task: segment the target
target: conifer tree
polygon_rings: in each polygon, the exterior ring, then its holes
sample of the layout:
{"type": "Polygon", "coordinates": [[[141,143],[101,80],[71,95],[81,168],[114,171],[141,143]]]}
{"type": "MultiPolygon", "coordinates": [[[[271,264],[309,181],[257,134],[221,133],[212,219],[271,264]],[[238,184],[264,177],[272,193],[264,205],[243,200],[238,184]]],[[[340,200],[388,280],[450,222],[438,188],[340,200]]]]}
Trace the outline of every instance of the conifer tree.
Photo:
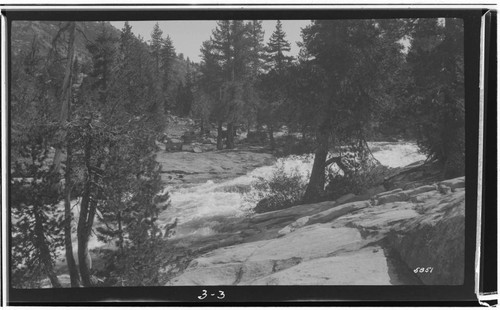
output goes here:
{"type": "Polygon", "coordinates": [[[244,113],[246,115],[247,127],[247,133],[251,131],[252,124],[256,119],[260,100],[257,89],[258,88],[259,76],[262,74],[265,63],[265,47],[263,43],[264,39],[264,32],[262,28],[262,20],[253,20],[248,23],[249,30],[250,50],[250,74],[250,82],[252,87],[248,88],[253,98],[247,100],[244,113]]]}
{"type": "Polygon", "coordinates": [[[115,46],[117,39],[107,31],[105,25],[101,23],[101,31],[94,42],[88,44],[87,48],[92,56],[92,68],[90,75],[93,79],[93,83],[92,87],[97,90],[99,97],[98,99],[102,105],[106,105],[109,100],[108,96],[112,93],[108,90],[109,85],[114,79],[114,72],[113,68],[115,63],[116,50],[115,46]]]}
{"type": "Polygon", "coordinates": [[[409,122],[417,129],[419,145],[432,157],[443,164],[443,173],[445,177],[450,177],[463,175],[465,163],[465,130],[464,85],[464,52],[463,21],[456,19],[448,18],[443,20],[433,19],[419,19],[415,21],[411,45],[408,55],[408,62],[413,80],[410,90],[410,99],[407,106],[407,112],[411,113],[408,118],[409,122]]]}
{"type": "Polygon", "coordinates": [[[173,83],[172,82],[173,68],[176,57],[176,53],[171,39],[168,35],[162,42],[162,46],[160,51],[161,55],[160,73],[162,77],[162,89],[165,105],[165,110],[168,110],[169,106],[169,99],[172,91],[171,87],[173,83]]]}
{"type": "Polygon", "coordinates": [[[163,31],[160,29],[158,21],[154,26],[153,30],[151,33],[151,40],[150,45],[151,55],[153,59],[154,65],[155,74],[157,78],[160,78],[160,69],[162,54],[161,49],[162,51],[163,43],[163,37],[162,39],[163,31]]]}
{"type": "Polygon", "coordinates": [[[253,20],[248,23],[249,30],[250,50],[250,65],[251,71],[250,73],[253,79],[256,79],[262,69],[265,58],[265,47],[263,43],[264,39],[264,32],[262,28],[262,20],[253,20]]]}
{"type": "Polygon", "coordinates": [[[58,170],[49,169],[53,155],[48,148],[57,141],[56,134],[59,128],[46,106],[50,104],[50,94],[46,87],[46,68],[40,53],[38,39],[34,36],[28,52],[13,56],[13,63],[19,65],[12,68],[14,83],[12,87],[12,149],[13,159],[10,167],[12,175],[10,182],[11,199],[10,206],[12,225],[11,238],[12,256],[12,283],[15,288],[28,288],[37,287],[39,281],[45,277],[49,278],[52,287],[62,287],[55,273],[54,267],[57,251],[64,246],[61,230],[64,214],[58,210],[57,205],[63,198],[60,186],[62,178],[58,170]]]}
{"type": "Polygon", "coordinates": [[[290,67],[293,57],[284,54],[290,52],[290,43],[285,39],[286,35],[282,28],[281,20],[277,20],[276,28],[270,38],[266,48],[267,72],[261,76],[260,88],[261,92],[261,104],[259,108],[259,118],[262,123],[266,124],[269,137],[270,145],[271,149],[275,149],[274,130],[279,124],[283,116],[282,110],[285,106],[286,95],[285,88],[287,75],[286,71],[290,67]]]}
{"type": "Polygon", "coordinates": [[[270,70],[274,70],[281,74],[286,67],[293,59],[293,57],[284,54],[291,51],[290,43],[286,39],[286,34],[283,30],[281,21],[277,19],[276,27],[274,31],[269,40],[266,50],[268,57],[268,65],[270,68],[270,70]]]}
{"type": "Polygon", "coordinates": [[[303,102],[310,104],[306,109],[315,111],[314,130],[316,147],[313,167],[308,185],[303,199],[305,203],[319,200],[324,194],[326,166],[335,162],[342,167],[342,157],[327,158],[330,149],[340,145],[360,145],[359,156],[365,156],[364,140],[378,108],[382,107],[395,71],[400,68],[402,56],[402,48],[392,35],[388,35],[376,20],[317,20],[303,30],[303,47],[308,51],[303,55],[309,55],[310,74],[314,79],[308,82],[312,87],[314,100],[303,102]]]}
{"type": "Polygon", "coordinates": [[[221,142],[224,134],[222,128],[223,122],[227,122],[226,147],[230,149],[234,147],[234,143],[235,125],[241,121],[243,106],[246,104],[249,85],[251,50],[251,41],[248,34],[249,30],[248,24],[240,20],[222,20],[217,22],[217,26],[212,33],[212,37],[209,43],[204,44],[204,53],[212,53],[203,57],[206,59],[211,59],[217,68],[212,67],[215,73],[220,74],[218,79],[221,83],[218,85],[219,93],[219,104],[214,107],[218,125],[218,147],[220,150],[223,146],[221,142]]]}

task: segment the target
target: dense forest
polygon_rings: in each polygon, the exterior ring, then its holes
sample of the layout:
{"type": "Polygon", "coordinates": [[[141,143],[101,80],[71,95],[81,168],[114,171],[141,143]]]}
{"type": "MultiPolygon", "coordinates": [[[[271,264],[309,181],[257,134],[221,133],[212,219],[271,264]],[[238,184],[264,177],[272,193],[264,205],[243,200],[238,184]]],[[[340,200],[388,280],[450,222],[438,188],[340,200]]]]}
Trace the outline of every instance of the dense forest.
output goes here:
{"type": "Polygon", "coordinates": [[[191,118],[196,125],[195,136],[206,137],[214,130],[216,150],[229,151],[238,147],[237,133],[246,132],[246,143],[264,144],[275,156],[314,153],[314,161],[308,182],[300,196],[273,200],[272,204],[288,206],[334,199],[350,190],[369,187],[374,171],[381,171],[366,142],[393,139],[414,139],[430,161],[438,164],[444,178],[464,175],[465,150],[463,21],[459,19],[414,19],[314,20],[302,30],[299,56],[290,56],[290,43],[280,21],[266,43],[261,20],[220,20],[200,49],[202,62],[196,63],[176,52],[175,43],[156,23],[148,40],[134,35],[128,21],[120,31],[105,22],[14,22],[12,28],[12,50],[10,62],[10,146],[11,278],[13,287],[38,288],[41,280],[48,278],[52,287],[62,287],[54,268],[55,261],[63,252],[72,287],[105,285],[116,286],[159,285],[158,270],[165,259],[167,230],[157,224],[158,216],[171,205],[165,182],[160,176],[161,168],[155,157],[159,143],[165,141],[167,123],[171,116],[191,118]],[[92,270],[88,244],[92,234],[107,243],[115,243],[117,249],[105,256],[106,274],[97,274],[92,270]],[[327,168],[335,163],[342,173],[331,174],[327,168]],[[276,134],[285,128],[289,135],[278,139],[276,134]],[[78,203],[78,215],[73,219],[73,206],[78,203]]]}

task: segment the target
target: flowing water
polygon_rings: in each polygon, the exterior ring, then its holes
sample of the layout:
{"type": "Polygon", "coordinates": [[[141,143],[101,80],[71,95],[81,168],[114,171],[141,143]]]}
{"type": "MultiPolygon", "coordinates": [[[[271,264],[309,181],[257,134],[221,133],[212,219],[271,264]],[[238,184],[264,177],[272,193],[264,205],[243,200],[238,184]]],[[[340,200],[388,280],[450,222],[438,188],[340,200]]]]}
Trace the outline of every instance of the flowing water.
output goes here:
{"type": "MultiPolygon", "coordinates": [[[[260,178],[269,179],[275,170],[281,167],[288,173],[299,173],[306,181],[313,166],[314,155],[310,154],[301,156],[289,156],[285,158],[278,159],[274,165],[257,168],[246,175],[220,182],[210,180],[200,185],[182,188],[170,188],[171,200],[171,205],[160,217],[160,223],[170,223],[177,219],[178,223],[175,236],[183,236],[190,234],[208,235],[213,233],[210,223],[216,222],[231,217],[241,217],[249,213],[259,200],[259,196],[252,184],[260,178]]],[[[374,156],[380,163],[389,167],[402,167],[427,158],[419,152],[416,144],[404,142],[393,143],[387,142],[368,142],[374,156]]]]}

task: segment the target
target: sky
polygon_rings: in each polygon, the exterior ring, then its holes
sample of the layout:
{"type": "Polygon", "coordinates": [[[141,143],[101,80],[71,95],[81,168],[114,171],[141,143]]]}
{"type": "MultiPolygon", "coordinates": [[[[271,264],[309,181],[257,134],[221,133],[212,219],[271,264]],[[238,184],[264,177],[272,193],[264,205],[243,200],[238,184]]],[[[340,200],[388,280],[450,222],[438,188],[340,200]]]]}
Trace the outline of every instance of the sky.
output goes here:
{"type": "MultiPolygon", "coordinates": [[[[158,21],[160,28],[163,32],[164,39],[168,34],[173,42],[177,54],[183,53],[185,57],[189,57],[193,62],[200,62],[200,49],[202,42],[209,39],[213,30],[216,26],[216,21],[170,21],[158,21]]],[[[301,41],[300,30],[311,22],[308,20],[282,20],[283,29],[286,34],[286,39],[290,42],[291,46],[290,55],[296,56],[300,52],[296,42],[301,41]]],[[[130,21],[129,23],[132,27],[132,31],[137,35],[141,35],[145,41],[149,41],[154,26],[157,21],[130,21]]],[[[276,24],[276,20],[263,20],[263,29],[265,33],[264,38],[264,43],[267,44],[268,40],[275,28],[276,24]]],[[[125,21],[114,21],[110,23],[118,29],[122,29],[125,21]]]]}

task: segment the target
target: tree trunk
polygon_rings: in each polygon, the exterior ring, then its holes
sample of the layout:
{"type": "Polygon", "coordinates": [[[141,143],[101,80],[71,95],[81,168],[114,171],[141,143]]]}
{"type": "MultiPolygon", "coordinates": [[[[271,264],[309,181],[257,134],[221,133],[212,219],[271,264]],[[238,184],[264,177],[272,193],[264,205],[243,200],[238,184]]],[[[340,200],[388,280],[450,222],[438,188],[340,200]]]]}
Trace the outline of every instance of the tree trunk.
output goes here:
{"type": "Polygon", "coordinates": [[[227,149],[233,149],[234,147],[234,123],[230,122],[231,123],[228,123],[227,131],[226,144],[227,149]]]}
{"type": "Polygon", "coordinates": [[[311,203],[318,202],[324,194],[325,178],[325,164],[328,153],[328,134],[324,131],[320,131],[318,134],[318,146],[316,150],[315,155],[313,166],[309,182],[304,195],[303,199],[303,203],[311,203]]]}
{"type": "Polygon", "coordinates": [[[71,200],[71,190],[72,186],[71,175],[71,169],[72,161],[71,163],[72,155],[71,148],[68,144],[67,149],[67,155],[65,177],[65,198],[64,202],[65,214],[64,228],[65,242],[66,259],[70,275],[71,283],[72,287],[80,287],[80,278],[76,264],[73,254],[72,235],[71,231],[72,229],[72,215],[70,202],[71,200]]]}
{"type": "MultiPolygon", "coordinates": [[[[69,111],[69,107],[71,100],[71,90],[73,73],[74,57],[74,52],[75,30],[76,27],[75,22],[70,22],[69,29],[69,38],[67,60],[65,72],[65,76],[63,82],[61,90],[61,96],[64,100],[62,101],[60,117],[60,123],[61,125],[68,120],[69,111]]],[[[52,170],[58,172],[59,170],[62,157],[62,150],[59,146],[55,151],[52,170]]]]}
{"type": "Polygon", "coordinates": [[[80,213],[77,231],[78,247],[78,253],[79,267],[82,283],[84,287],[92,286],[90,275],[90,256],[88,250],[88,243],[94,219],[96,205],[92,203],[91,194],[92,175],[90,167],[90,155],[92,142],[90,138],[87,139],[85,149],[85,163],[87,170],[87,177],[80,207],[80,213]]]}
{"type": "Polygon", "coordinates": [[[200,125],[200,137],[203,137],[204,135],[204,122],[203,118],[201,118],[200,125]]]}
{"type": "MultiPolygon", "coordinates": [[[[37,242],[37,246],[40,252],[40,261],[45,274],[49,277],[52,287],[57,288],[62,287],[53,269],[53,264],[49,249],[45,235],[43,225],[44,220],[40,213],[41,211],[37,209],[35,212],[35,233],[37,242]]],[[[38,208],[42,208],[39,205],[38,208]]]]}
{"type": "Polygon", "coordinates": [[[217,148],[218,150],[222,150],[223,148],[223,137],[222,122],[220,121],[218,122],[217,135],[217,148]]]}
{"type": "Polygon", "coordinates": [[[274,129],[272,125],[269,125],[267,126],[268,130],[270,145],[271,150],[274,150],[275,148],[275,143],[274,134],[273,136],[274,129]]]}

